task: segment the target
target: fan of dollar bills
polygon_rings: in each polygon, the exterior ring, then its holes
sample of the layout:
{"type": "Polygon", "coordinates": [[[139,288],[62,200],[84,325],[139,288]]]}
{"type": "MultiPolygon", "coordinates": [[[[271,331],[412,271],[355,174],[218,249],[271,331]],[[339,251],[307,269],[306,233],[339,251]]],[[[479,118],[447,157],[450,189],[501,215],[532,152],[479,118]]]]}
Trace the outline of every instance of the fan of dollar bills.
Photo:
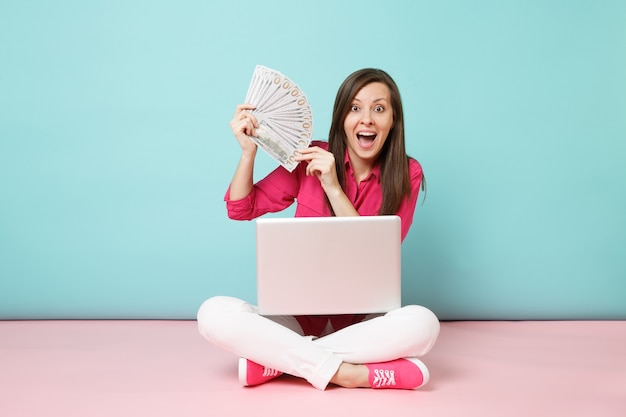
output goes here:
{"type": "Polygon", "coordinates": [[[294,155],[297,150],[307,148],[312,140],[313,126],[312,111],[307,98],[299,87],[286,76],[275,70],[257,64],[244,102],[257,106],[252,112],[259,122],[259,126],[256,130],[257,137],[249,137],[261,148],[290,172],[296,167],[298,162],[294,160],[294,155]]]}

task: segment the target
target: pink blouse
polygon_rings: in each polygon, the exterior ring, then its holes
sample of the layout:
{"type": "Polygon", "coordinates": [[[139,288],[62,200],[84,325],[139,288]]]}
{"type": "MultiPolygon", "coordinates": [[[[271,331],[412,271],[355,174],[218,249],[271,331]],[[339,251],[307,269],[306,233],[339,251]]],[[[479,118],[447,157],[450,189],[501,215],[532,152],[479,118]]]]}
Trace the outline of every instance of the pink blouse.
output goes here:
{"type": "MultiPolygon", "coordinates": [[[[255,184],[251,193],[245,198],[238,200],[230,200],[228,189],[224,198],[229,218],[237,220],[251,220],[270,212],[278,212],[287,208],[295,201],[297,202],[295,217],[315,217],[330,216],[330,211],[327,205],[323,189],[315,176],[306,176],[306,164],[300,163],[292,173],[282,167],[278,167],[264,178],[255,184]]],[[[382,202],[382,189],[379,182],[380,174],[380,166],[375,166],[370,175],[357,185],[347,152],[344,161],[346,165],[346,181],[344,185],[344,190],[348,198],[352,203],[359,214],[363,216],[378,215],[382,202]]],[[[397,214],[401,219],[401,236],[403,241],[406,236],[413,221],[413,216],[423,175],[421,166],[416,160],[409,158],[409,172],[411,187],[411,193],[409,198],[403,200],[397,214]]],[[[314,141],[311,146],[318,146],[327,150],[328,142],[314,141]]]]}

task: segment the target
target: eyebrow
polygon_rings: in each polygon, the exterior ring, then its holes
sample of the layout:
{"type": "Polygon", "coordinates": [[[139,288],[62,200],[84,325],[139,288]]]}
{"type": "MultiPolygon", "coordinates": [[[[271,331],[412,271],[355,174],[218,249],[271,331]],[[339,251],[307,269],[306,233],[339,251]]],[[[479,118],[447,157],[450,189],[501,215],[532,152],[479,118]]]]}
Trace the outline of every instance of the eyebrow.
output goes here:
{"type": "MultiPolygon", "coordinates": [[[[381,101],[385,101],[389,102],[390,100],[384,97],[379,97],[381,98],[374,99],[373,102],[375,103],[381,101]]],[[[361,100],[355,97],[353,100],[354,101],[362,102],[361,101],[361,100]]]]}

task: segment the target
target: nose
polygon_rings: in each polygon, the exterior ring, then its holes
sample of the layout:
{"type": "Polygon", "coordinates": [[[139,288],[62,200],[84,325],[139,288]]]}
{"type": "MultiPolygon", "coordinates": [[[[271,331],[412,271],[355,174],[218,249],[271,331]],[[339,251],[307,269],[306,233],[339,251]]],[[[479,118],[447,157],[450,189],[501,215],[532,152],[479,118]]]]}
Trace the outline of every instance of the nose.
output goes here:
{"type": "Polygon", "coordinates": [[[369,125],[373,123],[373,119],[372,119],[369,111],[364,111],[363,113],[362,111],[361,122],[362,124],[369,125]]]}

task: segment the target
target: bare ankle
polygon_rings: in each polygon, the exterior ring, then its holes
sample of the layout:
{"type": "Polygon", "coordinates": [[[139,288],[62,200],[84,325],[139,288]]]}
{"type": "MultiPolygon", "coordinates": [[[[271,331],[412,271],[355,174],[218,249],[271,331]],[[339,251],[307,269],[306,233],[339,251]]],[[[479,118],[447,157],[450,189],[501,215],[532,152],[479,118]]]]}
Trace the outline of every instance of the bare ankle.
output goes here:
{"type": "Polygon", "coordinates": [[[346,363],[342,363],[330,382],[337,385],[347,388],[369,387],[369,379],[368,381],[369,372],[368,368],[364,365],[346,363]]]}

